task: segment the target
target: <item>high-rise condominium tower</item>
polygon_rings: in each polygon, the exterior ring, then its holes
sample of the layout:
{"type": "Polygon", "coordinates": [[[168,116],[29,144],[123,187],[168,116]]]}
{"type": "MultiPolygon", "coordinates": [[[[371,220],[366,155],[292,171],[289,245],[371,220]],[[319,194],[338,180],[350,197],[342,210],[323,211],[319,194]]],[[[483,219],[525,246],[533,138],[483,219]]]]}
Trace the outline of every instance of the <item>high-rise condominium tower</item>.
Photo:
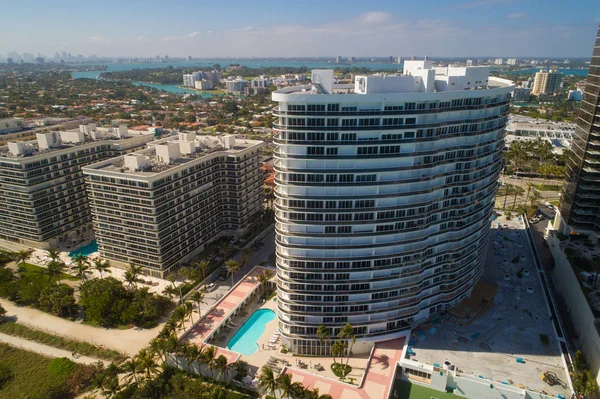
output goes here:
{"type": "Polygon", "coordinates": [[[592,239],[596,240],[600,238],[600,99],[600,27],[599,27],[586,82],[582,103],[577,115],[577,127],[573,136],[571,155],[566,167],[566,179],[562,189],[558,216],[555,223],[555,228],[565,233],[573,232],[589,234],[592,239]]]}
{"type": "Polygon", "coordinates": [[[403,76],[357,76],[354,84],[334,84],[333,70],[314,70],[311,85],[286,88],[273,92],[273,100],[278,102],[276,130],[276,241],[279,327],[285,343],[296,353],[325,354],[331,349],[328,341],[322,346],[316,331],[323,324],[334,337],[347,322],[353,326],[357,339],[353,352],[366,352],[374,342],[401,336],[411,324],[423,320],[468,296],[482,273],[495,194],[497,189],[512,82],[488,76],[488,68],[432,68],[432,61],[405,61],[403,76]]]}
{"type": "Polygon", "coordinates": [[[543,94],[552,94],[557,93],[560,89],[560,85],[562,81],[562,74],[556,70],[541,70],[536,73],[533,87],[532,94],[536,95],[543,94]]]}

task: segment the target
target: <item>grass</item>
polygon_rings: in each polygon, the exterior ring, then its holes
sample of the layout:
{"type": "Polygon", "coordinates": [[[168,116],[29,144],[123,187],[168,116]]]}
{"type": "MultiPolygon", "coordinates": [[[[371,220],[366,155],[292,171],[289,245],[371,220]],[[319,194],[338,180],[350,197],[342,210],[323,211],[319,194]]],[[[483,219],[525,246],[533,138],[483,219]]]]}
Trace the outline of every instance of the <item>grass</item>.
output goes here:
{"type": "Polygon", "coordinates": [[[407,382],[397,379],[394,383],[391,398],[398,399],[456,399],[460,397],[451,393],[439,391],[407,382]]]}
{"type": "Polygon", "coordinates": [[[545,184],[539,184],[534,186],[537,190],[542,191],[560,191],[561,187],[562,186],[557,185],[545,184]]]}
{"type": "MultiPolygon", "coordinates": [[[[31,264],[27,263],[22,263],[18,265],[19,269],[19,273],[23,276],[26,276],[34,274],[40,274],[45,268],[31,264]]],[[[78,277],[70,275],[71,274],[62,273],[60,279],[62,280],[79,281],[78,277]]]]}
{"type": "Polygon", "coordinates": [[[30,328],[14,322],[7,321],[0,324],[0,332],[10,335],[19,337],[57,348],[76,352],[83,355],[114,361],[123,361],[126,357],[117,351],[100,348],[89,343],[72,340],[30,328]]]}
{"type": "MultiPolygon", "coordinates": [[[[54,391],[57,383],[50,375],[48,371],[48,366],[52,359],[27,351],[0,344],[0,363],[8,365],[11,370],[13,376],[0,391],[0,399],[29,398],[47,398],[50,392],[54,391]]],[[[78,368],[82,366],[77,365],[78,368]]]]}

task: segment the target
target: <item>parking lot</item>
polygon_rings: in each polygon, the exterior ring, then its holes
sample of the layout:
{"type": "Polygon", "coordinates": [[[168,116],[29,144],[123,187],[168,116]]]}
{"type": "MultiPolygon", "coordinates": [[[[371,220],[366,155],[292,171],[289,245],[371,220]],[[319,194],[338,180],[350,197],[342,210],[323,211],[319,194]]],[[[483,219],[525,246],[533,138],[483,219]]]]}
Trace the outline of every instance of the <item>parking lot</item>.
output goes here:
{"type": "Polygon", "coordinates": [[[410,347],[415,354],[411,358],[430,364],[442,364],[446,361],[453,363],[462,373],[539,392],[555,395],[561,394],[568,397],[567,376],[562,360],[549,311],[522,222],[518,219],[507,220],[502,214],[493,223],[482,285],[478,287],[479,295],[493,298],[483,313],[469,317],[461,321],[444,314],[437,322],[422,326],[413,332],[410,347]],[[555,374],[560,382],[552,387],[542,380],[542,374],[548,372],[555,374]]]}

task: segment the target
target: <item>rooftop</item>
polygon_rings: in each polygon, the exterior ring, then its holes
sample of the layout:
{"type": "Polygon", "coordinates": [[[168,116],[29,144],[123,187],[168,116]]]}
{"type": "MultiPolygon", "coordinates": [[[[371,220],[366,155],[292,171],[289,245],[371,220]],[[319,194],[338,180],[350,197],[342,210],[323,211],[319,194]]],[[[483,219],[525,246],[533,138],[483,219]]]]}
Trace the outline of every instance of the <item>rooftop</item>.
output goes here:
{"type": "Polygon", "coordinates": [[[130,130],[127,126],[123,125],[116,127],[98,127],[94,124],[80,125],[79,129],[73,129],[61,131],[55,131],[36,133],[36,140],[7,142],[8,144],[0,147],[0,158],[23,159],[37,156],[88,144],[101,141],[119,141],[138,138],[142,138],[141,140],[149,141],[153,139],[153,131],[149,129],[145,131],[138,131],[130,130]]]}
{"type": "Polygon", "coordinates": [[[102,171],[141,177],[151,177],[166,171],[218,152],[227,155],[231,155],[255,146],[261,145],[262,141],[241,139],[236,139],[234,135],[215,136],[197,135],[193,133],[180,133],[176,136],[173,136],[147,144],[148,148],[119,157],[103,161],[87,166],[85,169],[102,171]]]}
{"type": "Polygon", "coordinates": [[[353,84],[341,84],[335,83],[333,70],[329,69],[312,70],[311,84],[285,88],[275,91],[273,95],[288,94],[377,94],[424,93],[444,92],[468,90],[478,90],[502,87],[509,87],[513,85],[511,81],[499,78],[489,77],[489,67],[441,67],[433,68],[432,61],[405,61],[402,74],[390,75],[386,74],[362,75],[356,76],[353,84]]]}

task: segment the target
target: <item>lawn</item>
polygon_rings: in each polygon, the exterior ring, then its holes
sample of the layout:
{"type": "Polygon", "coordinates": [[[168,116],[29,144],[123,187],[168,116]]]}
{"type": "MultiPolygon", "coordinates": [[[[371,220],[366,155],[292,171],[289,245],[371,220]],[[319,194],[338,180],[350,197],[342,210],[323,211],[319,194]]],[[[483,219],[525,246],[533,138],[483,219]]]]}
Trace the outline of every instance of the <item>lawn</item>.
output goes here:
{"type": "MultiPolygon", "coordinates": [[[[19,266],[19,270],[26,270],[18,272],[23,276],[27,276],[33,274],[39,274],[45,269],[42,267],[27,263],[21,263],[19,266]]],[[[70,275],[71,274],[62,273],[60,279],[62,280],[79,281],[78,277],[70,275]]]]}
{"type": "Polygon", "coordinates": [[[389,398],[396,399],[456,399],[460,398],[459,396],[449,393],[439,391],[414,384],[398,379],[394,380],[394,386],[392,389],[392,394],[389,398]]]}
{"type": "Polygon", "coordinates": [[[562,186],[557,185],[543,184],[538,184],[534,186],[537,190],[542,191],[560,191],[561,187],[562,186]]]}

